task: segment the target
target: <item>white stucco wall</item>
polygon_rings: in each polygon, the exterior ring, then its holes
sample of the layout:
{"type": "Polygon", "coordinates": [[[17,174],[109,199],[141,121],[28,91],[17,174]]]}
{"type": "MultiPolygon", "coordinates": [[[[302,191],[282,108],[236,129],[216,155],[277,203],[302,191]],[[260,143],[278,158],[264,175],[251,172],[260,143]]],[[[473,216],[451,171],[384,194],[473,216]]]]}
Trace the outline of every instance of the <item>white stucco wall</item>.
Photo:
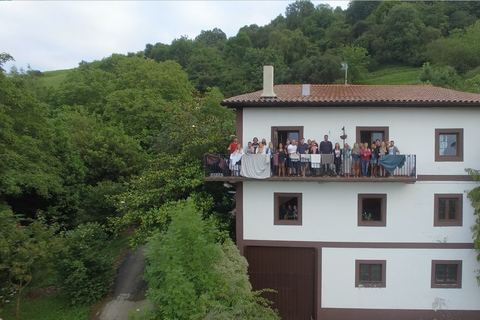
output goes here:
{"type": "Polygon", "coordinates": [[[423,242],[472,243],[472,233],[470,228],[475,222],[472,206],[465,193],[478,185],[472,182],[417,182],[413,184],[395,183],[342,183],[288,182],[253,181],[244,183],[243,211],[244,239],[251,240],[325,241],[342,242],[423,242]],[[463,193],[463,227],[434,227],[434,193],[463,193]],[[386,227],[359,227],[357,219],[358,193],[387,194],[386,227]],[[285,225],[274,225],[274,192],[289,192],[302,193],[303,219],[301,226],[285,225]]]}
{"type": "Polygon", "coordinates": [[[356,138],[356,126],[389,126],[389,137],[403,154],[417,154],[417,174],[427,175],[438,174],[464,174],[464,168],[477,168],[480,157],[480,150],[477,146],[480,133],[480,108],[475,108],[380,108],[345,108],[341,107],[323,108],[243,108],[243,135],[242,139],[244,146],[255,137],[271,140],[271,126],[303,126],[305,139],[314,139],[318,142],[322,141],[325,134],[329,135],[331,141],[341,143],[342,127],[345,126],[347,137],[346,142],[352,145],[356,138]],[[435,162],[435,128],[439,129],[454,128],[464,128],[464,162],[435,162]]]}
{"type": "Polygon", "coordinates": [[[480,268],[474,250],[450,249],[363,249],[338,248],[323,248],[321,262],[322,269],[321,284],[321,299],[323,308],[364,308],[387,309],[480,310],[480,289],[475,278],[476,270],[480,268]],[[462,275],[462,289],[444,288],[431,288],[431,261],[440,259],[457,260],[463,260],[462,275]],[[355,287],[355,260],[386,260],[386,288],[361,288],[355,287]]]}

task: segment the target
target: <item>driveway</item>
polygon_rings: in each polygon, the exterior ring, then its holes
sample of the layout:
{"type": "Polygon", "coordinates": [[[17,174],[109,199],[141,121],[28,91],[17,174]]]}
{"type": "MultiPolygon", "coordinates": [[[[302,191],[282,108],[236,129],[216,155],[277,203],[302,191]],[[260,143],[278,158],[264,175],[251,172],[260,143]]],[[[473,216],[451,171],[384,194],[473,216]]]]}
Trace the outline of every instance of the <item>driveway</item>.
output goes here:
{"type": "Polygon", "coordinates": [[[91,318],[91,320],[128,320],[129,313],[134,313],[141,312],[146,307],[145,292],[148,284],[143,279],[145,267],[144,251],[145,246],[138,248],[135,253],[130,249],[127,253],[125,259],[120,268],[114,283],[112,292],[103,304],[103,305],[91,318]]]}

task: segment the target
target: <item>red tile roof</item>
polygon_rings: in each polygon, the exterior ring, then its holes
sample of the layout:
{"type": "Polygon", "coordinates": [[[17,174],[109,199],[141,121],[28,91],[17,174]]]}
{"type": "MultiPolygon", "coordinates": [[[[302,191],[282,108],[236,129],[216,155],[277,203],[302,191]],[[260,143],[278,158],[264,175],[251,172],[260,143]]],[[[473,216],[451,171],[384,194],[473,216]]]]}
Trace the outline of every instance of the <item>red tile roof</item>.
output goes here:
{"type": "Polygon", "coordinates": [[[274,85],[274,91],[277,97],[273,98],[261,98],[262,90],[236,96],[223,100],[221,104],[225,106],[233,107],[276,106],[355,106],[363,106],[367,105],[374,106],[396,105],[401,106],[480,106],[480,94],[462,92],[430,85],[311,85],[310,92],[310,96],[302,96],[302,85],[274,85]]]}

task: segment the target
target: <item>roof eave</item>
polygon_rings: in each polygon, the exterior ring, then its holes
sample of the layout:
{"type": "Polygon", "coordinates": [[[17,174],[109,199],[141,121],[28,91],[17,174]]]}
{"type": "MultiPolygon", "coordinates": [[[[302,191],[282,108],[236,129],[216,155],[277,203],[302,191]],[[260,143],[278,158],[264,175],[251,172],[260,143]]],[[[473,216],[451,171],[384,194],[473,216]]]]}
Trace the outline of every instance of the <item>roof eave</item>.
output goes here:
{"type": "Polygon", "coordinates": [[[221,105],[229,108],[248,107],[332,107],[336,106],[349,107],[426,107],[480,107],[480,102],[456,101],[320,101],[322,102],[316,101],[239,101],[231,102],[223,100],[225,101],[221,101],[221,105]]]}

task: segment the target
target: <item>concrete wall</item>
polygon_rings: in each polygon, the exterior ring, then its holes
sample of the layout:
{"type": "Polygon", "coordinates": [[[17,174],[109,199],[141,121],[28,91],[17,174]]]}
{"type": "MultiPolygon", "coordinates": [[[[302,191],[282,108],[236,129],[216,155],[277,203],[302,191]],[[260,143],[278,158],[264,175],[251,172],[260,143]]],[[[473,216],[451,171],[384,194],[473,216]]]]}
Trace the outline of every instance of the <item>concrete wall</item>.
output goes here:
{"type": "Polygon", "coordinates": [[[476,271],[479,267],[474,250],[446,249],[373,249],[327,248],[322,248],[321,300],[322,308],[361,308],[386,309],[480,310],[480,289],[475,279],[476,271]],[[445,257],[454,260],[463,260],[462,289],[444,288],[431,288],[431,260],[445,259],[445,257]],[[386,260],[386,288],[361,288],[355,287],[355,259],[374,260],[386,260]]]}
{"type": "Polygon", "coordinates": [[[253,182],[244,182],[244,200],[243,205],[244,239],[249,240],[329,241],[336,242],[428,242],[465,243],[472,242],[471,226],[476,222],[470,201],[466,197],[465,191],[475,188],[477,184],[470,182],[418,182],[414,184],[394,183],[325,183],[321,184],[314,182],[280,182],[255,181],[253,182]],[[463,225],[459,227],[434,227],[434,193],[463,193],[463,225]],[[358,227],[358,193],[387,194],[386,227],[358,227]],[[283,192],[302,193],[303,219],[301,226],[285,225],[274,225],[274,192],[283,192]]]}

